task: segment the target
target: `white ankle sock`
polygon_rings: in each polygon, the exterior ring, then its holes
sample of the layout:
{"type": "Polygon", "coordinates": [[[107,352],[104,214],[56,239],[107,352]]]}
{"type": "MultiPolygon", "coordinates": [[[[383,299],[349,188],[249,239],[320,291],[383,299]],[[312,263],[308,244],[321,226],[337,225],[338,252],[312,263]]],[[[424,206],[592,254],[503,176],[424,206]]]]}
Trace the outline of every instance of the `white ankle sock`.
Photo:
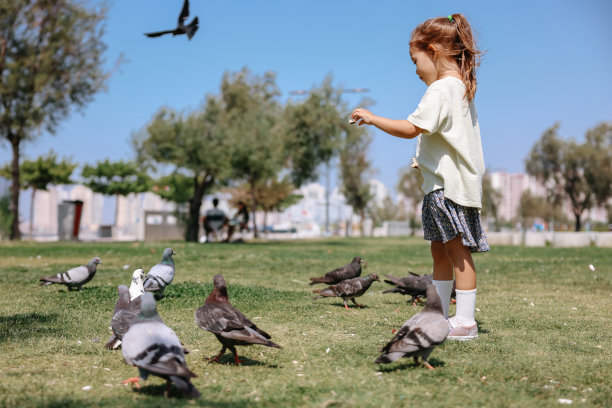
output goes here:
{"type": "Polygon", "coordinates": [[[456,316],[461,322],[465,324],[470,325],[475,323],[474,315],[475,309],[476,298],[477,288],[472,290],[456,290],[456,316]]]}
{"type": "Polygon", "coordinates": [[[443,311],[445,319],[448,319],[448,313],[451,294],[454,280],[433,280],[433,284],[435,287],[442,304],[443,311]]]}

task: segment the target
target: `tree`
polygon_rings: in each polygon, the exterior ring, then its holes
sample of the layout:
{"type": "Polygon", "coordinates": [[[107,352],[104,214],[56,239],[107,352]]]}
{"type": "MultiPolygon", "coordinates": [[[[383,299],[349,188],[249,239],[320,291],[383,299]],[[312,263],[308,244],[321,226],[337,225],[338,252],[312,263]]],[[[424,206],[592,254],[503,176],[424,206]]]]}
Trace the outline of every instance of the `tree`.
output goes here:
{"type": "MultiPolygon", "coordinates": [[[[21,189],[32,188],[30,211],[30,237],[33,237],[34,213],[36,191],[41,190],[46,191],[49,184],[59,185],[72,183],[70,178],[77,164],[73,163],[66,159],[59,161],[57,155],[51,150],[46,157],[41,156],[34,160],[26,160],[21,163],[20,168],[20,173],[21,189]]],[[[10,165],[6,165],[4,168],[0,169],[0,176],[12,178],[12,170],[10,165]]]]}
{"type": "Polygon", "coordinates": [[[192,178],[183,174],[175,172],[168,175],[163,176],[152,182],[152,187],[151,191],[166,200],[180,204],[188,203],[194,193],[194,187],[192,178]]]}
{"type": "Polygon", "coordinates": [[[397,205],[393,201],[390,196],[386,196],[383,200],[380,206],[377,205],[368,207],[367,211],[368,215],[373,219],[374,226],[380,227],[384,221],[395,220],[401,220],[402,216],[397,205]]]}
{"type": "MultiPolygon", "coordinates": [[[[262,76],[253,75],[246,67],[237,73],[225,73],[222,83],[220,99],[222,106],[227,135],[230,142],[229,149],[232,179],[245,182],[248,186],[250,209],[253,214],[260,205],[258,190],[271,184],[285,163],[283,145],[282,134],[279,130],[278,121],[281,112],[277,99],[279,92],[275,82],[275,75],[269,71],[262,76]]],[[[254,237],[258,237],[258,230],[255,216],[253,217],[254,237]]]]}
{"type": "Polygon", "coordinates": [[[597,204],[602,205],[606,205],[607,201],[612,197],[612,123],[603,123],[587,131],[586,136],[586,145],[589,147],[588,152],[588,166],[586,167],[584,176],[594,193],[597,204]]]}
{"type": "Polygon", "coordinates": [[[208,95],[201,110],[192,112],[184,117],[173,110],[162,108],[154,116],[151,122],[140,132],[133,135],[132,140],[139,161],[150,164],[155,169],[169,166],[173,167],[173,172],[181,172],[190,177],[192,187],[188,190],[192,193],[188,201],[188,209],[185,239],[190,242],[198,242],[200,212],[203,196],[216,185],[225,183],[229,177],[229,157],[230,148],[226,136],[221,107],[217,97],[208,95]]]}
{"type": "Polygon", "coordinates": [[[319,175],[317,170],[322,163],[328,164],[337,151],[341,141],[341,137],[346,128],[348,114],[342,111],[341,91],[334,89],[332,85],[332,78],[328,75],[319,87],[311,89],[306,99],[299,103],[288,102],[283,112],[284,134],[284,145],[293,184],[298,187],[302,186],[305,182],[316,180],[319,175]]]}
{"type": "Polygon", "coordinates": [[[44,0],[4,0],[0,6],[0,116],[0,138],[7,140],[12,150],[12,161],[11,210],[13,215],[10,239],[19,239],[18,218],[20,183],[20,170],[21,142],[34,139],[43,128],[53,134],[61,122],[70,115],[71,107],[83,108],[102,87],[110,75],[102,69],[103,56],[106,46],[102,41],[104,30],[102,23],[106,17],[106,9],[100,6],[87,9],[82,2],[67,0],[48,1],[44,0]]]}
{"type": "Polygon", "coordinates": [[[567,219],[560,206],[555,205],[549,201],[544,197],[532,195],[529,191],[526,191],[521,194],[520,200],[519,215],[521,218],[521,225],[525,226],[532,225],[536,217],[537,218],[541,218],[552,223],[555,221],[563,221],[567,219]]]}
{"type": "Polygon", "coordinates": [[[409,216],[411,232],[411,235],[413,235],[418,224],[416,215],[418,211],[419,206],[423,199],[424,195],[421,188],[423,180],[420,170],[407,166],[400,170],[400,178],[397,185],[397,191],[407,199],[411,204],[411,208],[409,212],[409,216]]]}
{"type": "Polygon", "coordinates": [[[85,165],[82,171],[82,176],[84,179],[84,184],[93,191],[105,195],[114,195],[116,198],[115,219],[114,221],[116,226],[118,221],[119,199],[120,196],[126,196],[132,193],[140,193],[148,190],[150,181],[148,175],[138,167],[135,163],[123,161],[110,162],[107,158],[106,160],[97,162],[96,166],[85,165]]]}
{"type": "Polygon", "coordinates": [[[594,155],[593,148],[587,143],[579,144],[572,140],[566,141],[559,138],[557,134],[559,125],[556,124],[545,132],[542,137],[533,147],[528,157],[526,164],[527,172],[543,184],[547,190],[547,197],[553,204],[558,205],[565,199],[569,200],[575,219],[575,230],[579,231],[582,225],[581,218],[584,211],[593,207],[596,201],[595,191],[586,176],[599,171],[589,159],[594,155]]]}
{"type": "MultiPolygon", "coordinates": [[[[254,191],[259,210],[263,211],[264,215],[263,222],[263,229],[267,229],[267,214],[273,211],[281,211],[290,206],[297,203],[303,196],[294,193],[296,187],[286,177],[281,180],[272,179],[266,182],[256,184],[254,191]]],[[[250,185],[245,183],[237,187],[226,189],[231,195],[230,201],[235,207],[239,201],[248,202],[251,198],[252,194],[250,185]]]]}
{"type": "Polygon", "coordinates": [[[365,129],[352,126],[346,129],[345,135],[342,146],[340,150],[340,171],[341,185],[340,189],[346,199],[347,204],[351,206],[355,212],[360,215],[360,230],[363,230],[363,222],[366,216],[365,212],[373,195],[370,190],[370,186],[367,180],[372,171],[367,155],[371,139],[365,129]]]}

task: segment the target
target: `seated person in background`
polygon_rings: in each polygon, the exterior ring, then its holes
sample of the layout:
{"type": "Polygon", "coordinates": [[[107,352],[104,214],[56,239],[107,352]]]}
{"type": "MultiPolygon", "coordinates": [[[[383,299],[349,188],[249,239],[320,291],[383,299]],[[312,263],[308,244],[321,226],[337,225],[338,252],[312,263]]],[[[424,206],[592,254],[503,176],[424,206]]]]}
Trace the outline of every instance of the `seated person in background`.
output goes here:
{"type": "Polygon", "coordinates": [[[202,222],[207,240],[210,234],[212,233],[215,239],[219,239],[218,232],[222,230],[228,224],[229,220],[223,210],[217,208],[219,201],[216,197],[212,200],[213,208],[206,211],[205,215],[203,218],[202,222]]]}
{"type": "Polygon", "coordinates": [[[243,201],[239,201],[237,205],[238,209],[232,220],[229,221],[229,225],[228,236],[225,242],[229,242],[237,226],[238,226],[240,233],[244,230],[248,231],[249,229],[248,225],[249,219],[249,214],[245,204],[243,201]]]}

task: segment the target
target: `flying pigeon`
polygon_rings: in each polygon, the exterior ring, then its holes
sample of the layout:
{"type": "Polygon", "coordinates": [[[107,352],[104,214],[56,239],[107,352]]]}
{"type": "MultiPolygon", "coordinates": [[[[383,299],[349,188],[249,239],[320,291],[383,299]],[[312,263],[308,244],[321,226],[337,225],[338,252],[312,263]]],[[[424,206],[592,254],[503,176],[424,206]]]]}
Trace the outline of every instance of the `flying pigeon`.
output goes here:
{"type": "Polygon", "coordinates": [[[156,300],[161,300],[164,296],[164,290],[173,280],[175,273],[175,265],[172,257],[176,253],[170,248],[166,248],[163,253],[161,262],[151,268],[144,282],[144,290],[147,292],[154,292],[156,300]]]}
{"type": "Polygon", "coordinates": [[[133,319],[140,313],[142,296],[139,296],[134,299],[130,299],[130,292],[126,285],[119,285],[118,288],[119,295],[115,307],[111,321],[112,334],[109,342],[105,345],[105,349],[115,349],[120,346],[124,335],[128,330],[133,319]]]}
{"type": "Polygon", "coordinates": [[[140,296],[144,293],[144,288],[143,283],[146,276],[143,271],[143,269],[136,269],[133,273],[131,283],[129,288],[130,300],[134,301],[133,300],[140,296]]]}
{"type": "Polygon", "coordinates": [[[349,279],[355,278],[360,276],[362,271],[362,266],[360,266],[366,262],[360,257],[358,256],[353,258],[352,262],[344,266],[335,269],[327,273],[321,277],[314,277],[310,278],[310,285],[314,285],[318,283],[324,283],[330,285],[338,283],[344,280],[349,279]]]}
{"type": "Polygon", "coordinates": [[[167,388],[166,392],[168,395],[172,381],[178,389],[189,397],[196,398],[201,395],[189,379],[197,376],[187,368],[182,345],[174,331],[164,324],[157,311],[153,293],[144,293],[141,297],[141,311],[132,322],[128,330],[122,338],[122,353],[126,362],[137,367],[139,371],[139,377],[134,377],[124,380],[123,383],[130,383],[140,388],[139,381],[147,379],[149,375],[155,375],[167,380],[167,388]]]}
{"type": "Polygon", "coordinates": [[[189,0],[185,0],[182,9],[178,18],[178,23],[177,27],[171,30],[167,30],[149,33],[144,33],[148,37],[158,37],[167,34],[171,34],[174,36],[179,35],[186,34],[189,40],[193,37],[199,26],[199,21],[197,16],[187,25],[185,25],[185,20],[189,15],[189,0]]]}
{"type": "Polygon", "coordinates": [[[238,356],[235,346],[247,346],[253,344],[258,344],[270,347],[282,348],[270,340],[271,336],[259,328],[242,313],[231,305],[228,299],[228,294],[225,281],[222,275],[218,274],[214,276],[214,288],[201,307],[196,310],[194,315],[195,320],[199,327],[214,334],[222,345],[220,353],[215,357],[208,360],[218,362],[228,348],[233,354],[237,365],[242,362],[238,356]]]}
{"type": "MultiPolygon", "coordinates": [[[[412,297],[407,301],[414,304],[417,301],[422,302],[421,298],[426,297],[427,286],[432,283],[433,277],[432,275],[419,275],[409,271],[410,275],[406,277],[398,278],[391,275],[385,274],[386,279],[384,281],[389,284],[394,286],[394,288],[383,291],[382,293],[399,293],[403,295],[409,295],[412,297]]],[[[453,281],[453,289],[450,297],[455,297],[455,284],[453,281]]]]}
{"type": "Polygon", "coordinates": [[[443,314],[441,301],[433,284],[427,285],[427,301],[425,307],[417,314],[408,319],[393,338],[382,349],[381,354],[375,362],[384,364],[392,362],[402,357],[413,357],[416,365],[418,365],[420,356],[424,366],[430,369],[435,369],[428,361],[428,358],[435,346],[442,344],[447,337],[450,331],[450,327],[443,314]]]}
{"type": "Polygon", "coordinates": [[[83,285],[89,282],[94,276],[96,272],[97,265],[102,263],[99,257],[95,257],[90,260],[88,264],[80,266],[58,274],[40,278],[40,286],[46,286],[55,283],[66,285],[69,291],[76,287],[79,292],[83,285]]]}
{"type": "Polygon", "coordinates": [[[368,276],[344,280],[338,284],[332,285],[325,289],[321,290],[314,290],[313,293],[319,294],[312,299],[317,299],[327,297],[341,297],[344,303],[344,307],[348,310],[347,300],[351,300],[357,307],[365,307],[356,302],[355,298],[363,295],[374,281],[380,281],[378,275],[374,274],[366,275],[368,276]]]}

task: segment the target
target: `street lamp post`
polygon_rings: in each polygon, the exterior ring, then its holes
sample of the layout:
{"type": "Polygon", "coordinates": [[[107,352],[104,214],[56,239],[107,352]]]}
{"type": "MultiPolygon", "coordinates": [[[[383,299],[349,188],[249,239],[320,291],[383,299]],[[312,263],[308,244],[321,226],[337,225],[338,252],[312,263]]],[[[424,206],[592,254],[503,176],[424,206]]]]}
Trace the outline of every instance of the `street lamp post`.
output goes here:
{"type": "MultiPolygon", "coordinates": [[[[325,201],[325,229],[326,235],[330,235],[330,159],[326,163],[326,178],[325,201]]],[[[365,93],[369,92],[369,88],[351,88],[349,89],[343,89],[339,90],[339,93],[365,93]]],[[[301,96],[309,94],[309,91],[301,89],[303,90],[294,90],[289,92],[290,95],[301,96]]]]}

